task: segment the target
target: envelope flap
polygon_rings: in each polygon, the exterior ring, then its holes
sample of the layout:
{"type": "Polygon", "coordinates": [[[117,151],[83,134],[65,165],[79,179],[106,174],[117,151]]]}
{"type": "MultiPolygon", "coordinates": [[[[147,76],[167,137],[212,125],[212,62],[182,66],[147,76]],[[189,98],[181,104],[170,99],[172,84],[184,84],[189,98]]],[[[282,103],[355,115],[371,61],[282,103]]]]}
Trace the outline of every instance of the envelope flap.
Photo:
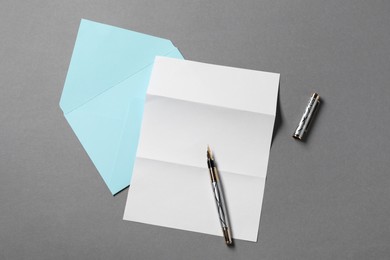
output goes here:
{"type": "Polygon", "coordinates": [[[136,32],[82,19],[80,25],[63,92],[61,98],[60,105],[65,114],[69,112],[103,92],[135,74],[147,66],[152,64],[156,55],[165,55],[175,48],[170,40],[164,39],[136,32]]]}

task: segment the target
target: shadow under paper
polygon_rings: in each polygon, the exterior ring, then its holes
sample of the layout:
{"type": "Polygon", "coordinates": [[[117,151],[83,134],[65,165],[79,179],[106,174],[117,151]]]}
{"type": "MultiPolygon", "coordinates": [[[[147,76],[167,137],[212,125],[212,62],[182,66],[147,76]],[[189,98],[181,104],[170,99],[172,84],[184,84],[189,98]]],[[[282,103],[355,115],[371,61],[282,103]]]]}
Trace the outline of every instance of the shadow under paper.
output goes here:
{"type": "Polygon", "coordinates": [[[273,143],[279,129],[281,128],[283,120],[282,121],[283,116],[281,111],[280,98],[280,85],[279,83],[279,88],[277,97],[276,114],[275,120],[272,137],[271,145],[271,147],[273,143]]]}

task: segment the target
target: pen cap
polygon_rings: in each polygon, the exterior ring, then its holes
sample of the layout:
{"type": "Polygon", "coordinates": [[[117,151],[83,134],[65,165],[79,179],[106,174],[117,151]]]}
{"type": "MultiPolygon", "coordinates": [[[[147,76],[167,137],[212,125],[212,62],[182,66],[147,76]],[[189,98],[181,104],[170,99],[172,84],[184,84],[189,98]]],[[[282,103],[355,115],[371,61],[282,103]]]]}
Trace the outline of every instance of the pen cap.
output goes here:
{"type": "Polygon", "coordinates": [[[303,140],[307,133],[311,123],[315,115],[320,103],[320,98],[319,94],[315,93],[314,93],[309,100],[303,115],[292,137],[299,140],[303,140]]]}

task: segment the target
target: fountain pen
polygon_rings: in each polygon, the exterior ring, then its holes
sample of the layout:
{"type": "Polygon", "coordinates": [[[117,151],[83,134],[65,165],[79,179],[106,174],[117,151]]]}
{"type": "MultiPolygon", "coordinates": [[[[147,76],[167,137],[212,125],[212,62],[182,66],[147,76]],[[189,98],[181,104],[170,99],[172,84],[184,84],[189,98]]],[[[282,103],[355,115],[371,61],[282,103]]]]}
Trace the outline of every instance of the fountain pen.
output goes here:
{"type": "Polygon", "coordinates": [[[229,223],[228,218],[225,201],[221,184],[218,171],[210,148],[208,145],[207,152],[207,162],[210,174],[211,181],[212,185],[213,194],[215,199],[218,212],[219,218],[221,225],[226,244],[231,245],[233,244],[230,226],[229,223]]]}

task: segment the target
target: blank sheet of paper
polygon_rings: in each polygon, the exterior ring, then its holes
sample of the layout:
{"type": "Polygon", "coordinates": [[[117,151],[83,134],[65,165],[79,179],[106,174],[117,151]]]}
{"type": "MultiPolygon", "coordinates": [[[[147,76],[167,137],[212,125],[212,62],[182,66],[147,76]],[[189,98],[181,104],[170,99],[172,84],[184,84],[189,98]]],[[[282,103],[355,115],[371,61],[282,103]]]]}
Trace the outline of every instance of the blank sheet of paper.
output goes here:
{"type": "Polygon", "coordinates": [[[262,202],[270,147],[275,116],[279,79],[279,74],[221,66],[162,57],[156,57],[146,99],[140,139],[133,173],[132,184],[129,190],[124,216],[125,220],[221,236],[222,233],[212,191],[206,158],[207,144],[212,148],[220,173],[226,199],[233,237],[250,241],[257,241],[262,202]]]}

